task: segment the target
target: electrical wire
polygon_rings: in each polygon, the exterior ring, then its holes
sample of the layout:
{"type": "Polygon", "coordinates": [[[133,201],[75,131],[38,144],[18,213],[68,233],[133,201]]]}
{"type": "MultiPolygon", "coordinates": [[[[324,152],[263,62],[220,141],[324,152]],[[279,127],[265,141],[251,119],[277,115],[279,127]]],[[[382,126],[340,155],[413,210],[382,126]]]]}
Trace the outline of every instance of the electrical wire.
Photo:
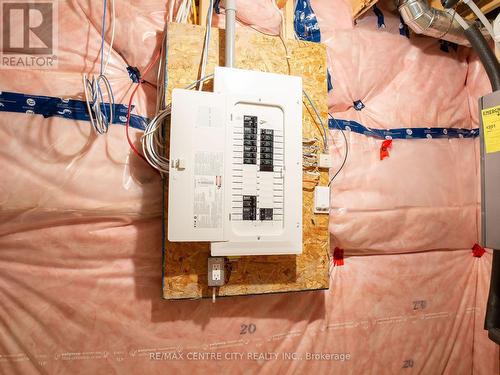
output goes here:
{"type": "Polygon", "coordinates": [[[277,0],[276,0],[272,2],[273,6],[275,9],[279,14],[281,19],[279,33],[279,37],[285,49],[285,56],[287,64],[288,70],[288,74],[290,75],[291,74],[291,70],[290,61],[291,57],[289,54],[288,47],[284,38],[283,32],[285,23],[285,21],[283,13],[279,8],[277,4],[277,0]]]}
{"type": "Polygon", "coordinates": [[[176,1],[172,0],[170,1],[169,16],[169,22],[173,22],[173,18],[175,2],[176,1]]]}
{"type": "MultiPolygon", "coordinates": [[[[279,37],[282,42],[285,49],[285,55],[288,67],[288,74],[292,73],[291,72],[290,61],[291,57],[288,51],[288,47],[285,40],[284,41],[283,33],[284,17],[282,12],[277,5],[276,0],[272,1],[273,6],[279,14],[281,19],[280,29],[279,33],[279,37]]],[[[327,129],[316,107],[311,99],[304,89],[303,92],[314,111],[319,121],[323,131],[323,152],[328,154],[328,142],[327,129]]],[[[250,25],[246,25],[265,35],[274,36],[270,34],[263,32],[255,28],[250,25]]]]}
{"type": "Polygon", "coordinates": [[[302,91],[313,109],[321,125],[323,132],[323,149],[324,153],[328,153],[328,139],[326,127],[319,113],[319,112],[309,96],[305,90],[302,91]]]}
{"type": "Polygon", "coordinates": [[[202,56],[202,60],[200,74],[200,84],[198,88],[200,92],[203,88],[203,82],[204,82],[201,78],[205,76],[206,67],[208,60],[208,56],[210,40],[211,30],[213,11],[214,1],[210,0],[209,7],[207,13],[207,18],[205,34],[204,45],[202,56]]]}
{"type": "MultiPolygon", "coordinates": [[[[140,85],[145,81],[141,78],[139,82],[135,87],[130,96],[128,105],[127,114],[127,119],[125,128],[126,130],[126,135],[127,141],[133,152],[145,161],[148,162],[146,158],[139,152],[133,143],[130,137],[129,132],[130,121],[132,106],[133,99],[140,85]]],[[[155,55],[152,60],[145,69],[142,75],[145,76],[158,60],[160,56],[160,50],[155,55]]]]}
{"type": "MultiPolygon", "coordinates": [[[[108,65],[112,49],[114,44],[115,34],[116,17],[115,12],[115,0],[111,0],[111,19],[112,23],[111,30],[111,34],[110,47],[109,47],[106,59],[103,70],[100,74],[105,74],[107,70],[108,65]]],[[[101,50],[103,50],[103,45],[101,45],[101,50]]],[[[103,41],[104,40],[104,36],[102,36],[103,41]]]]}
{"type": "MultiPolygon", "coordinates": [[[[146,126],[143,134],[141,138],[144,159],[154,168],[162,174],[169,174],[170,160],[165,156],[166,152],[166,141],[165,137],[167,122],[166,120],[171,113],[171,104],[169,103],[164,109],[160,110],[150,122],[146,126]]],[[[192,83],[183,89],[194,89],[201,81],[206,81],[213,78],[213,74],[210,74],[192,83]]]]}
{"type": "MultiPolygon", "coordinates": [[[[168,158],[164,156],[166,153],[166,142],[165,138],[167,121],[166,121],[171,112],[171,104],[166,104],[166,90],[168,86],[168,81],[167,60],[168,56],[167,33],[167,25],[165,25],[162,43],[162,48],[159,55],[160,60],[158,74],[157,101],[157,109],[155,117],[146,125],[141,141],[143,153],[141,157],[162,174],[168,173],[170,167],[168,158]]],[[[194,87],[199,83],[198,90],[202,90],[204,82],[214,75],[205,76],[211,32],[211,27],[213,11],[213,0],[211,0],[207,15],[206,27],[200,75],[201,78],[185,88],[189,89],[194,87]]],[[[194,18],[197,18],[195,5],[193,8],[194,0],[183,0],[177,12],[176,19],[179,22],[186,22],[192,11],[194,18]]]]}
{"type": "Polygon", "coordinates": [[[344,131],[337,122],[335,118],[330,114],[329,113],[329,117],[333,119],[334,123],[342,133],[345,143],[345,147],[346,149],[343,161],[341,165],[337,171],[330,180],[328,184],[329,187],[333,181],[342,170],[344,167],[346,163],[348,157],[349,149],[348,141],[344,131]]]}
{"type": "Polygon", "coordinates": [[[106,57],[104,61],[104,49],[106,29],[107,0],[103,1],[103,11],[101,35],[100,60],[100,69],[97,77],[84,74],[82,80],[88,113],[91,124],[95,131],[99,134],[103,134],[108,131],[109,125],[113,123],[114,115],[114,105],[115,103],[113,91],[110,83],[105,74],[108,66],[110,56],[114,43],[116,18],[115,9],[115,1],[111,0],[111,39],[109,48],[106,57]],[[106,103],[102,88],[103,84],[107,93],[108,105],[106,103]]]}
{"type": "Polygon", "coordinates": [[[456,11],[455,9],[446,9],[446,12],[453,16],[452,21],[455,20],[456,20],[463,29],[466,30],[470,27],[469,23],[462,18],[456,11]]]}

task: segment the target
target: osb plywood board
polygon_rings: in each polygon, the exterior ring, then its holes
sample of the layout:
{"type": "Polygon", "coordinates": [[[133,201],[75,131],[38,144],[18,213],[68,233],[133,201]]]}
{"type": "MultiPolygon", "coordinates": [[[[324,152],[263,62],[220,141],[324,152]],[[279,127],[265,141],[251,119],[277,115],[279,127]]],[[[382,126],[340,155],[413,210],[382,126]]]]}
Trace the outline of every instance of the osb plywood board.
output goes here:
{"type": "MultiPolygon", "coordinates": [[[[312,211],[314,184],[305,180],[303,186],[303,254],[296,256],[254,256],[229,259],[230,274],[227,284],[217,290],[217,296],[226,296],[326,289],[329,285],[329,248],[328,215],[314,215],[312,211]]],[[[291,40],[286,40],[289,58],[287,63],[285,48],[280,38],[267,36],[250,30],[238,30],[236,38],[236,68],[256,70],[302,76],[304,89],[312,99],[327,125],[326,95],[327,91],[326,75],[326,51],[324,46],[320,44],[291,40]]],[[[165,240],[163,265],[164,269],[163,297],[167,299],[191,299],[212,296],[212,289],[207,286],[207,259],[210,254],[209,243],[172,243],[165,240]]],[[[171,92],[173,88],[185,87],[197,79],[200,65],[204,34],[204,27],[172,23],[168,28],[168,81],[167,100],[170,101],[171,92]]],[[[212,74],[215,66],[224,64],[224,32],[216,29],[212,30],[206,74],[212,74]]],[[[322,130],[308,102],[303,108],[303,136],[321,139],[322,130]]],[[[328,184],[328,172],[321,172],[320,182],[324,185],[328,184]]],[[[168,182],[164,185],[165,199],[168,195],[168,182]]],[[[211,90],[211,81],[204,89],[211,90]]],[[[165,212],[169,201],[166,199],[165,212]]]]}
{"type": "Polygon", "coordinates": [[[353,18],[353,19],[357,19],[358,18],[367,11],[375,4],[376,4],[378,0],[351,0],[351,7],[353,18]]]}
{"type": "MultiPolygon", "coordinates": [[[[486,14],[494,10],[500,6],[500,0],[474,0],[475,4],[480,8],[482,12],[486,14]]],[[[468,19],[473,19],[477,18],[466,4],[460,1],[456,8],[458,13],[462,16],[468,19]]],[[[432,7],[439,9],[443,9],[441,4],[441,0],[430,0],[429,2],[432,7]]]]}

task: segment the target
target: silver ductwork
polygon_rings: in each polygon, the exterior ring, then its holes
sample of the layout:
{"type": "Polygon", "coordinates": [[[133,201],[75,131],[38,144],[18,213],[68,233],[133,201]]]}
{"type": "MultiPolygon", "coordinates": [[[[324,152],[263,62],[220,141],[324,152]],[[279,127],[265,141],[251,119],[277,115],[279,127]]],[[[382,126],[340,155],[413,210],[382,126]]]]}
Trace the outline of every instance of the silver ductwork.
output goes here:
{"type": "Polygon", "coordinates": [[[448,12],[431,7],[426,0],[402,0],[398,5],[398,9],[404,21],[410,29],[412,29],[415,33],[429,36],[455,43],[461,45],[470,46],[470,44],[464,35],[463,29],[456,20],[453,14],[448,12]]]}

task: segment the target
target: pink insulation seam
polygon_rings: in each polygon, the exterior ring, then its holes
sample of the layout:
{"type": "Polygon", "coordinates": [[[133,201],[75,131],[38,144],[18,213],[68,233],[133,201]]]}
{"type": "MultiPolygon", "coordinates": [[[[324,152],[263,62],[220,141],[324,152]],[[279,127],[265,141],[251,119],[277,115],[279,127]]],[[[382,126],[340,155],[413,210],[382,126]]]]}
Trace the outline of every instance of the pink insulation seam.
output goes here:
{"type": "MultiPolygon", "coordinates": [[[[344,256],[344,266],[334,267],[329,291],[220,299],[213,304],[209,301],[165,302],[161,297],[161,192],[159,179],[129,152],[122,126],[113,126],[107,136],[93,138],[88,123],[3,112],[0,118],[0,295],[0,322],[4,334],[0,335],[0,373],[51,373],[196,373],[305,373],[379,374],[413,372],[424,374],[498,374],[498,350],[481,330],[491,262],[489,253],[475,259],[465,242],[472,229],[464,229],[465,237],[444,239],[440,245],[448,250],[396,255],[344,256]],[[274,354],[291,353],[304,356],[308,353],[336,354],[335,360],[313,360],[273,359],[274,354]],[[188,360],[188,353],[221,354],[222,360],[188,360]],[[185,360],[174,360],[174,353],[183,355],[185,360]]],[[[90,66],[98,49],[98,28],[102,2],[69,1],[62,4],[62,64],[57,72],[0,71],[1,90],[66,97],[81,97],[81,65],[90,66]],[[78,40],[87,40],[92,47],[74,53],[78,40]],[[81,39],[80,25],[86,28],[85,39],[81,39]]],[[[125,64],[143,66],[148,63],[169,5],[164,2],[144,4],[116,1],[122,42],[118,42],[109,73],[118,102],[126,103],[132,85],[126,75],[125,64]]],[[[354,177],[356,192],[370,191],[370,181],[359,178],[363,171],[351,163],[333,184],[352,184],[354,177]]],[[[154,106],[154,89],[145,84],[135,97],[139,115],[151,116],[154,106]]],[[[336,12],[327,0],[317,2],[329,11],[318,18],[331,27],[349,24],[346,12],[336,12]]],[[[460,157],[453,149],[450,155],[432,141],[424,144],[432,162],[460,157]]],[[[409,197],[399,190],[392,193],[379,181],[375,192],[397,206],[409,197]]],[[[402,141],[394,144],[390,157],[383,160],[402,170],[404,162],[394,160],[409,143],[402,141]]],[[[460,192],[459,209],[464,208],[470,194],[477,194],[477,189],[464,186],[451,192],[460,192]]],[[[370,139],[356,141],[353,134],[350,140],[361,149],[369,148],[370,139]]],[[[372,241],[369,248],[386,252],[381,239],[372,241]]],[[[439,202],[450,202],[444,195],[444,180],[439,183],[439,202]]],[[[389,252],[404,252],[407,247],[391,242],[389,252]]],[[[427,217],[437,227],[451,218],[445,215],[442,222],[432,215],[427,217]]],[[[410,228],[398,225],[394,235],[408,235],[410,228]]],[[[261,22],[259,14],[248,14],[249,23],[257,25],[261,22]]],[[[366,225],[355,231],[376,234],[377,229],[366,225]]],[[[341,58],[342,45],[330,51],[330,57],[341,58]]],[[[423,198],[410,197],[415,206],[428,204],[423,198]]],[[[368,37],[360,39],[365,49],[374,48],[368,37]]],[[[414,233],[408,244],[419,243],[421,235],[414,233]]],[[[369,207],[373,200],[363,199],[360,207],[369,207]]],[[[398,224],[398,219],[386,221],[390,226],[398,224]]],[[[452,229],[442,237],[456,236],[452,229]]],[[[364,220],[361,213],[350,220],[364,220]]],[[[137,140],[141,133],[131,130],[137,140]]],[[[415,162],[420,155],[406,159],[415,162]]],[[[360,246],[358,254],[366,253],[360,246]]]]}

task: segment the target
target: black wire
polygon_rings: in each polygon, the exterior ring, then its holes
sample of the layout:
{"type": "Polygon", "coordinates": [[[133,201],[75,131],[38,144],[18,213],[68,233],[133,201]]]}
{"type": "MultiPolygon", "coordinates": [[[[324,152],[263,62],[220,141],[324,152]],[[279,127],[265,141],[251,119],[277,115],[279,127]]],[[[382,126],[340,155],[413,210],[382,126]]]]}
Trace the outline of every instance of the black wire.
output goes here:
{"type": "Polygon", "coordinates": [[[345,143],[346,150],[343,161],[340,167],[330,180],[328,184],[329,187],[333,181],[345,166],[348,157],[349,149],[348,142],[345,134],[343,129],[339,126],[335,118],[330,114],[328,114],[330,118],[332,118],[335,124],[341,132],[343,136],[345,143]]]}

